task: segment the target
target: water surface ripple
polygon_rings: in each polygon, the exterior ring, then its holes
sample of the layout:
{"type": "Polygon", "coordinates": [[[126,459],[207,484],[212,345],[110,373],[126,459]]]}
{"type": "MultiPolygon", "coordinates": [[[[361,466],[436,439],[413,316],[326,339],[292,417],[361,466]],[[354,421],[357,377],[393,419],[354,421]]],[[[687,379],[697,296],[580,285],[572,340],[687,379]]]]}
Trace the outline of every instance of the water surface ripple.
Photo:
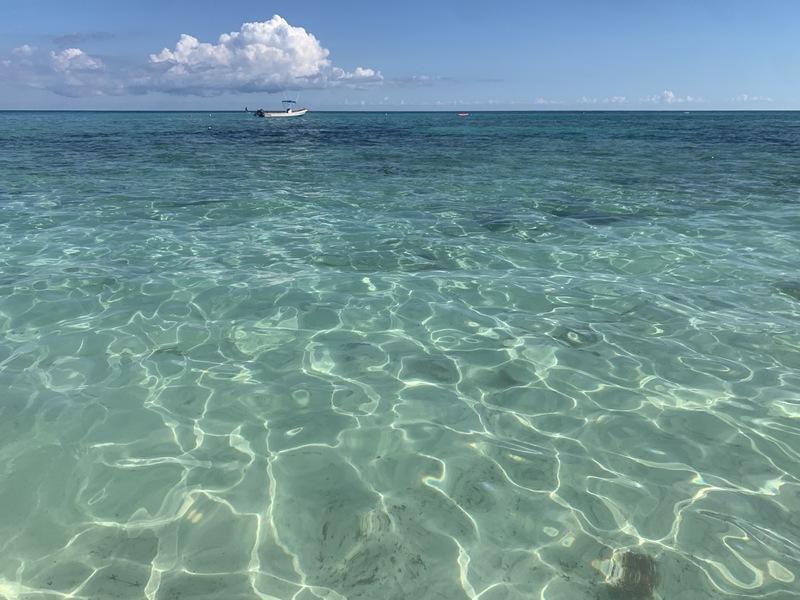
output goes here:
{"type": "Polygon", "coordinates": [[[314,114],[280,123],[233,113],[0,113],[0,599],[105,599],[548,600],[800,598],[800,113],[608,113],[422,114],[314,114]]]}

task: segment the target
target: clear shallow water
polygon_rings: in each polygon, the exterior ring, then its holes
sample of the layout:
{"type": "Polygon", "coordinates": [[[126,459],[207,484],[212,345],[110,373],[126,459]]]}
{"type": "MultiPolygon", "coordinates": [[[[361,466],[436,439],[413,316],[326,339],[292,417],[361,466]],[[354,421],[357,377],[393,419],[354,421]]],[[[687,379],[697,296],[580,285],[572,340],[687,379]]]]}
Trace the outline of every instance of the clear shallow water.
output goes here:
{"type": "Polygon", "coordinates": [[[0,114],[0,598],[446,599],[800,598],[800,113],[553,114],[313,114],[288,122],[259,121],[242,114],[0,114]],[[634,582],[630,570],[646,562],[656,579],[634,582]]]}

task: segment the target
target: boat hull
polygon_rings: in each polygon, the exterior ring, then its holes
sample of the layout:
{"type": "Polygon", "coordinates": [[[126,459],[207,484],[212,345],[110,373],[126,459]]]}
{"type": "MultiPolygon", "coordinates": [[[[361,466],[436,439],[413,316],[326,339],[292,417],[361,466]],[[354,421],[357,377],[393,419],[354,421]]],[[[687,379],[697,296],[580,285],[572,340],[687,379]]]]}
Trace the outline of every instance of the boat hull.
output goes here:
{"type": "Polygon", "coordinates": [[[265,118],[281,118],[296,117],[301,116],[307,113],[309,109],[299,109],[288,112],[289,111],[271,111],[265,112],[265,118]]]}

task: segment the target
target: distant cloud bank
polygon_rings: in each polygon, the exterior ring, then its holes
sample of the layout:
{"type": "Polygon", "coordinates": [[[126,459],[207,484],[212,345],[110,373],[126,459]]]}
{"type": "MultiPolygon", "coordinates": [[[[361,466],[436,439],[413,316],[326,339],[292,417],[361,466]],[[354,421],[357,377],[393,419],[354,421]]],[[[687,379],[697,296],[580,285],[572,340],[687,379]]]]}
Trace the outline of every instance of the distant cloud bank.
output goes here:
{"type": "Polygon", "coordinates": [[[690,95],[682,96],[677,95],[671,90],[667,89],[660,93],[660,94],[643,97],[641,102],[655,104],[666,104],[668,105],[690,103],[704,103],[703,99],[698,97],[694,97],[690,95]]]}
{"type": "Polygon", "coordinates": [[[672,105],[688,103],[703,103],[704,99],[690,95],[680,96],[668,89],[660,93],[637,98],[633,98],[623,95],[616,95],[600,97],[588,96],[583,96],[575,100],[556,100],[539,97],[534,99],[532,103],[536,106],[560,106],[564,108],[586,106],[595,106],[599,108],[614,109],[623,108],[630,109],[644,108],[650,105],[672,105]]]}
{"type": "MultiPolygon", "coordinates": [[[[332,63],[329,52],[313,34],[302,27],[294,26],[277,14],[265,21],[243,23],[238,31],[223,33],[214,41],[203,41],[189,34],[182,34],[174,44],[133,62],[109,55],[92,55],[79,46],[115,39],[115,34],[99,31],[50,36],[51,48],[42,48],[27,44],[17,47],[6,57],[0,56],[0,84],[14,83],[71,97],[140,95],[158,93],[180,96],[218,96],[224,94],[261,93],[334,88],[359,89],[380,86],[387,90],[428,87],[465,81],[441,75],[412,74],[401,77],[385,78],[379,70],[362,66],[347,70],[332,63]]],[[[691,106],[706,107],[715,105],[730,108],[745,108],[773,103],[772,99],[763,95],[743,94],[710,103],[698,96],[679,94],[666,87],[662,92],[644,96],[634,95],[583,96],[574,100],[539,97],[526,101],[512,100],[500,102],[492,100],[435,102],[435,106],[456,105],[527,107],[542,109],[579,109],[588,108],[608,110],[687,109],[691,106]]],[[[476,79],[494,83],[499,79],[476,79]]],[[[387,96],[380,106],[390,104],[387,96]]]]}
{"type": "Polygon", "coordinates": [[[603,98],[598,98],[582,96],[577,102],[579,104],[610,104],[615,105],[622,104],[626,104],[630,101],[624,96],[614,96],[603,98]]]}
{"type": "MultiPolygon", "coordinates": [[[[0,74],[12,80],[67,96],[141,94],[155,92],[184,95],[212,96],[226,93],[275,92],[290,90],[367,86],[382,83],[383,77],[378,70],[359,66],[350,72],[333,65],[329,59],[329,50],[323,47],[314,35],[302,28],[293,26],[276,14],[268,21],[244,23],[238,31],[222,34],[215,43],[202,42],[191,35],[182,34],[175,46],[150,55],[148,61],[134,67],[114,68],[105,61],[71,45],[59,51],[47,51],[27,45],[15,49],[10,58],[0,61],[0,74]]],[[[75,41],[106,39],[104,34],[71,34],[53,39],[57,45],[75,41]]]]}
{"type": "Polygon", "coordinates": [[[741,94],[731,99],[731,102],[742,103],[772,103],[773,99],[770,97],[755,95],[741,94]]]}

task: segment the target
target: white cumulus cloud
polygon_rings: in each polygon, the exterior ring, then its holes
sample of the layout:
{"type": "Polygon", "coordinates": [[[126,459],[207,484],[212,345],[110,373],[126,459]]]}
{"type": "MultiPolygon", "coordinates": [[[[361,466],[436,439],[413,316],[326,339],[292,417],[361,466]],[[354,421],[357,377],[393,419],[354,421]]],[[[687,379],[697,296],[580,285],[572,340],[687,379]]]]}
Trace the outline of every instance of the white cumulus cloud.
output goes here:
{"type": "Polygon", "coordinates": [[[222,34],[215,43],[202,42],[191,35],[183,34],[173,49],[165,48],[159,53],[150,55],[149,60],[153,70],[147,83],[155,90],[176,93],[206,95],[230,92],[276,92],[288,89],[316,88],[327,87],[343,83],[352,84],[374,83],[382,80],[381,73],[370,68],[358,67],[351,72],[332,66],[327,49],[322,46],[315,36],[301,27],[293,26],[276,14],[269,21],[244,23],[238,31],[222,34]]]}
{"type": "Polygon", "coordinates": [[[357,67],[353,72],[349,72],[337,67],[333,67],[331,74],[331,79],[334,81],[347,81],[365,83],[383,82],[383,77],[380,72],[369,68],[357,67]]]}
{"type": "Polygon", "coordinates": [[[100,69],[104,66],[101,60],[90,56],[78,48],[68,48],[57,53],[53,51],[49,52],[50,62],[54,70],[61,72],[65,72],[87,70],[91,71],[100,69]]]}
{"type": "Polygon", "coordinates": [[[106,66],[100,58],[91,56],[77,48],[67,48],[60,51],[46,51],[30,45],[23,45],[12,50],[11,59],[0,61],[0,79],[21,83],[36,88],[49,90],[61,95],[74,97],[81,96],[120,93],[122,88],[120,82],[115,80],[114,76],[107,71],[106,66]]]}
{"type": "Polygon", "coordinates": [[[32,56],[36,52],[37,48],[26,44],[25,45],[12,49],[12,55],[16,57],[24,58],[32,56]]]}
{"type": "Polygon", "coordinates": [[[221,34],[215,42],[204,42],[188,34],[182,34],[174,46],[149,55],[149,60],[124,69],[111,67],[98,57],[91,56],[76,46],[49,52],[27,45],[16,48],[8,59],[0,61],[3,78],[70,96],[160,92],[164,93],[207,96],[228,93],[268,92],[335,87],[359,87],[383,82],[383,75],[375,69],[360,66],[351,71],[332,65],[329,53],[315,36],[301,27],[292,26],[282,17],[276,15],[266,21],[244,23],[238,31],[221,34]]]}

